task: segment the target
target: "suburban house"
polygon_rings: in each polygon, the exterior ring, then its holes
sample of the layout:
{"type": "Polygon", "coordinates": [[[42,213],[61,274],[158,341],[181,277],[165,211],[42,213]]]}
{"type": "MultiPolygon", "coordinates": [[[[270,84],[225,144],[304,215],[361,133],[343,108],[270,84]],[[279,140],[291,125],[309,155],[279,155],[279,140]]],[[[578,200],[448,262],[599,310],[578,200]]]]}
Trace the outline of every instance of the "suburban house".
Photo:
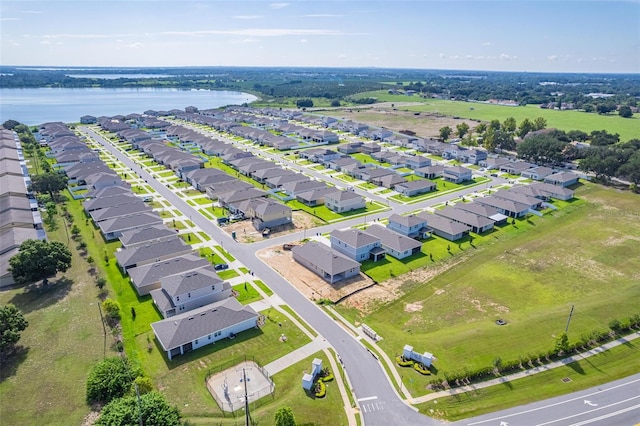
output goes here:
{"type": "Polygon", "coordinates": [[[520,175],[525,178],[536,180],[542,180],[546,177],[554,173],[553,169],[546,167],[539,166],[541,167],[534,167],[524,171],[522,171],[520,175]]]}
{"type": "Polygon", "coordinates": [[[292,250],[293,259],[332,284],[341,280],[359,275],[360,271],[360,263],[353,260],[325,245],[317,242],[309,242],[300,246],[295,246],[292,250]]]}
{"type": "Polygon", "coordinates": [[[258,182],[263,183],[268,179],[286,175],[296,175],[296,172],[278,167],[273,168],[265,169],[258,170],[252,173],[252,177],[258,182]]]}
{"type": "Polygon", "coordinates": [[[488,218],[494,221],[495,225],[500,225],[505,223],[508,216],[505,215],[499,212],[497,208],[479,203],[474,202],[470,203],[461,202],[463,203],[458,203],[455,207],[460,210],[467,211],[474,214],[488,218]]]}
{"type": "Polygon", "coordinates": [[[178,236],[172,239],[150,242],[143,245],[131,247],[114,253],[118,263],[121,267],[123,271],[147,264],[157,262],[175,257],[181,256],[192,252],[192,247],[184,243],[178,236]]]}
{"type": "Polygon", "coordinates": [[[448,206],[442,209],[436,209],[434,213],[439,216],[464,224],[471,227],[471,231],[479,234],[487,231],[493,228],[495,222],[491,219],[453,206],[448,206]]]}
{"type": "Polygon", "coordinates": [[[173,238],[176,234],[173,230],[169,229],[163,225],[157,225],[134,229],[129,231],[123,232],[119,239],[121,242],[123,248],[127,248],[153,241],[159,241],[173,238]]]}
{"type": "Polygon", "coordinates": [[[530,169],[535,166],[533,164],[521,161],[515,161],[517,162],[512,162],[501,165],[499,168],[500,172],[505,172],[514,175],[520,175],[521,173],[530,169]]]}
{"type": "Polygon", "coordinates": [[[394,173],[375,178],[370,181],[378,186],[382,186],[386,188],[394,188],[395,186],[408,182],[405,178],[396,173],[394,173]]]}
{"type": "Polygon", "coordinates": [[[310,180],[308,177],[301,173],[294,172],[270,178],[265,181],[266,185],[270,188],[278,188],[285,184],[292,182],[301,181],[306,181],[310,180]]]}
{"type": "Polygon", "coordinates": [[[446,166],[443,171],[443,177],[446,181],[456,183],[460,183],[472,180],[472,170],[461,166],[446,166]]]}
{"type": "Polygon", "coordinates": [[[342,154],[339,152],[322,148],[315,148],[299,152],[299,157],[309,160],[316,163],[323,163],[339,158],[342,154]]]}
{"type": "Polygon", "coordinates": [[[354,210],[363,209],[366,207],[366,201],[363,197],[351,191],[346,191],[336,190],[336,191],[325,194],[325,204],[328,209],[338,213],[342,213],[354,210]]]}
{"type": "Polygon", "coordinates": [[[227,299],[150,324],[157,339],[170,360],[175,356],[183,354],[222,339],[232,337],[244,331],[258,326],[259,314],[248,305],[243,306],[234,298],[227,299]]]}
{"type": "Polygon", "coordinates": [[[186,255],[173,258],[129,269],[127,271],[133,285],[140,296],[148,295],[151,291],[160,287],[160,282],[162,278],[167,277],[211,265],[210,261],[191,253],[186,255]]]}
{"type": "Polygon", "coordinates": [[[500,157],[489,157],[485,159],[478,162],[479,165],[488,169],[494,170],[498,170],[502,165],[512,162],[508,159],[500,157]]]}
{"type": "Polygon", "coordinates": [[[544,182],[547,183],[564,187],[570,186],[578,182],[578,175],[570,172],[560,172],[548,176],[544,178],[544,182]]]}
{"type": "Polygon", "coordinates": [[[422,243],[412,238],[403,235],[383,226],[376,224],[374,224],[365,229],[364,232],[378,238],[381,243],[382,247],[388,255],[400,260],[412,255],[421,251],[422,243]]]}
{"type": "Polygon", "coordinates": [[[351,165],[361,165],[360,161],[348,156],[344,157],[341,157],[330,161],[325,165],[329,168],[335,170],[342,171],[344,167],[351,165]]]}
{"type": "Polygon", "coordinates": [[[556,185],[549,184],[547,183],[537,182],[529,185],[516,185],[508,189],[512,192],[516,192],[532,196],[544,201],[548,201],[551,198],[567,201],[574,197],[574,191],[568,188],[556,185]]]}
{"type": "Polygon", "coordinates": [[[90,214],[94,222],[98,222],[122,216],[125,216],[137,213],[150,212],[153,210],[138,197],[139,203],[132,203],[111,207],[107,207],[100,209],[91,211],[90,214]]]}
{"type": "Polygon", "coordinates": [[[432,163],[430,159],[421,155],[416,155],[412,156],[407,156],[406,161],[406,167],[415,170],[424,167],[430,166],[432,163]]]}
{"type": "Polygon", "coordinates": [[[497,209],[501,213],[509,217],[516,218],[522,217],[526,215],[529,210],[529,206],[515,201],[505,199],[492,196],[488,196],[475,199],[474,202],[493,207],[497,209]]]}
{"type": "Polygon", "coordinates": [[[529,206],[529,209],[535,210],[541,208],[542,204],[542,200],[538,198],[519,192],[515,192],[510,190],[501,189],[492,194],[496,197],[505,199],[521,203],[529,206]]]}
{"type": "Polygon", "coordinates": [[[162,278],[160,281],[161,287],[150,292],[153,302],[165,319],[203,306],[223,300],[232,296],[232,289],[230,284],[220,279],[211,265],[198,269],[162,278]]]}
{"type": "Polygon", "coordinates": [[[426,227],[428,222],[425,219],[415,215],[403,216],[396,214],[392,214],[389,218],[387,227],[392,230],[410,238],[425,238],[427,233],[426,227]]]}
{"type": "Polygon", "coordinates": [[[308,206],[312,207],[325,204],[324,198],[327,193],[335,192],[337,190],[333,187],[327,187],[323,188],[319,188],[304,192],[301,192],[296,195],[296,200],[308,206]]]}
{"type": "Polygon", "coordinates": [[[423,212],[418,214],[419,217],[424,218],[427,222],[427,229],[428,229],[435,234],[450,241],[455,241],[469,234],[471,228],[466,225],[438,215],[423,212]]]}
{"type": "Polygon", "coordinates": [[[346,230],[333,230],[330,235],[331,248],[336,250],[354,260],[360,262],[370,259],[376,261],[384,257],[384,252],[381,248],[381,244],[380,239],[357,229],[350,229],[346,230]]]}
{"type": "Polygon", "coordinates": [[[119,238],[124,232],[138,228],[162,224],[163,220],[156,212],[150,211],[131,214],[101,221],[96,223],[104,237],[106,241],[110,241],[119,238]]]}
{"type": "Polygon", "coordinates": [[[436,184],[429,180],[416,180],[400,183],[395,185],[394,190],[408,197],[414,196],[422,194],[427,193],[436,189],[436,184]]]}
{"type": "Polygon", "coordinates": [[[124,204],[133,203],[140,203],[140,198],[131,193],[125,193],[121,194],[112,196],[102,197],[91,199],[83,202],[83,206],[85,211],[89,213],[94,210],[110,207],[119,206],[124,204]]]}
{"type": "Polygon", "coordinates": [[[285,193],[289,196],[294,197],[301,193],[316,189],[320,189],[327,188],[327,184],[321,181],[315,180],[308,180],[304,181],[300,181],[290,182],[284,184],[280,187],[281,191],[285,193]]]}
{"type": "Polygon", "coordinates": [[[227,208],[233,212],[237,211],[237,207],[240,202],[251,199],[264,197],[268,196],[266,192],[255,188],[251,187],[235,191],[226,192],[218,195],[218,201],[221,206],[227,208]]]}
{"type": "Polygon", "coordinates": [[[445,167],[441,165],[431,165],[433,166],[428,166],[417,169],[414,172],[417,176],[430,179],[442,176],[445,167]]]}
{"type": "Polygon", "coordinates": [[[364,144],[361,142],[355,142],[351,143],[343,144],[337,147],[338,151],[344,154],[349,154],[356,153],[360,152],[360,147],[364,144]]]}
{"type": "Polygon", "coordinates": [[[365,154],[372,154],[376,152],[380,152],[382,147],[378,144],[373,142],[368,142],[370,143],[364,143],[360,148],[360,152],[364,153],[365,154]]]}
{"type": "Polygon", "coordinates": [[[266,228],[271,228],[292,223],[292,212],[291,208],[285,205],[266,198],[255,198],[243,201],[237,204],[236,210],[242,212],[244,216],[250,219],[255,229],[261,231],[266,228]]]}

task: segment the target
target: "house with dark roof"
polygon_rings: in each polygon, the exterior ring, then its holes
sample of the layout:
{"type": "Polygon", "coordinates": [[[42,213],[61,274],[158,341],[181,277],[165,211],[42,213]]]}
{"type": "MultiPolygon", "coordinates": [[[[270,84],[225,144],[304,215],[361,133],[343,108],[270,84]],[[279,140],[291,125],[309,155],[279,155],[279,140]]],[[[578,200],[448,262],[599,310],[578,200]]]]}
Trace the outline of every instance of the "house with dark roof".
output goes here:
{"type": "Polygon", "coordinates": [[[221,301],[198,308],[151,324],[155,336],[170,360],[175,356],[183,354],[225,338],[229,338],[249,329],[258,327],[259,314],[248,305],[243,306],[234,298],[228,298],[221,301]]]}
{"type": "Polygon", "coordinates": [[[160,282],[163,277],[167,277],[211,265],[210,261],[191,253],[186,255],[176,257],[132,268],[127,270],[130,279],[139,296],[147,295],[152,290],[160,288],[160,282]]]}
{"type": "Polygon", "coordinates": [[[444,166],[440,165],[431,165],[433,166],[428,166],[417,169],[414,172],[414,174],[420,177],[431,179],[437,177],[441,177],[444,171],[444,166]]]}
{"type": "Polygon", "coordinates": [[[261,231],[267,228],[273,228],[278,226],[287,225],[292,223],[292,211],[290,207],[267,198],[256,198],[239,202],[236,207],[236,210],[242,212],[246,218],[250,219],[255,229],[261,231]]]}
{"type": "Polygon", "coordinates": [[[432,163],[430,159],[421,155],[409,155],[406,159],[406,166],[411,169],[415,170],[420,168],[430,166],[432,163]]]}
{"type": "Polygon", "coordinates": [[[328,209],[338,213],[342,213],[354,210],[363,209],[366,207],[366,202],[364,198],[352,191],[345,191],[338,190],[325,194],[325,204],[328,209]]]}
{"type": "Polygon", "coordinates": [[[330,161],[326,163],[327,167],[334,170],[342,171],[343,167],[351,165],[356,165],[358,166],[362,164],[357,160],[348,156],[344,156],[346,157],[341,157],[330,161]]]}
{"type": "Polygon", "coordinates": [[[461,166],[445,166],[442,176],[446,181],[454,183],[460,183],[472,180],[472,170],[461,166]]]}
{"type": "Polygon", "coordinates": [[[337,190],[333,187],[326,186],[323,188],[318,188],[296,194],[296,200],[308,206],[312,207],[322,205],[324,204],[324,198],[327,193],[335,192],[337,190]]]}
{"type": "Polygon", "coordinates": [[[337,149],[340,152],[344,154],[349,154],[361,152],[360,147],[364,144],[361,142],[354,142],[352,143],[341,144],[337,149]]]}
{"type": "Polygon", "coordinates": [[[474,214],[488,218],[494,221],[495,225],[501,225],[505,223],[508,216],[505,215],[499,212],[497,208],[491,206],[478,203],[474,202],[468,203],[463,202],[456,204],[455,208],[462,210],[467,211],[474,214]]]}
{"type": "Polygon", "coordinates": [[[247,182],[238,180],[234,178],[233,180],[227,180],[220,182],[215,183],[204,186],[205,191],[208,197],[213,200],[217,200],[221,194],[229,193],[229,192],[242,190],[250,188],[254,188],[254,186],[247,182]]]}
{"type": "Polygon", "coordinates": [[[153,210],[141,200],[143,199],[138,198],[139,202],[135,203],[130,203],[119,206],[109,207],[91,211],[90,215],[94,222],[98,222],[122,216],[125,216],[137,213],[146,212],[150,212],[153,210]]]}
{"type": "Polygon", "coordinates": [[[278,167],[274,167],[272,168],[258,170],[252,173],[252,177],[258,182],[263,183],[268,179],[286,175],[299,175],[296,172],[278,167]]]}
{"type": "Polygon", "coordinates": [[[381,147],[380,145],[374,142],[371,142],[367,143],[361,144],[360,151],[361,152],[365,154],[372,154],[378,152],[380,152],[382,148],[381,147]]]}
{"type": "Polygon", "coordinates": [[[543,182],[564,187],[567,187],[577,183],[579,178],[578,175],[570,172],[560,172],[545,177],[543,182]]]}
{"type": "MultiPolygon", "coordinates": [[[[436,209],[434,213],[439,216],[461,223],[470,227],[471,231],[479,234],[492,229],[495,223],[492,219],[452,206],[448,206],[442,209],[436,209]]],[[[465,204],[464,202],[459,204],[465,204]]]]}
{"type": "Polygon", "coordinates": [[[479,161],[479,165],[488,169],[492,169],[498,170],[502,165],[510,163],[510,160],[506,158],[500,157],[489,157],[487,158],[479,161]]]}
{"type": "Polygon", "coordinates": [[[171,239],[175,237],[176,233],[163,225],[156,225],[152,226],[144,227],[123,232],[119,239],[122,243],[122,247],[126,249],[150,242],[171,239]]]}
{"type": "Polygon", "coordinates": [[[193,249],[176,236],[172,239],[163,240],[145,243],[145,244],[124,249],[114,253],[118,263],[124,271],[133,268],[147,264],[157,262],[191,253],[193,249]]]}
{"type": "Polygon", "coordinates": [[[346,230],[335,230],[331,232],[330,237],[331,248],[358,262],[362,262],[369,259],[376,261],[384,257],[384,252],[380,250],[381,244],[380,239],[364,232],[358,229],[350,229],[346,230]]]}
{"type": "Polygon", "coordinates": [[[562,186],[539,182],[536,182],[529,185],[516,185],[509,189],[511,192],[517,192],[538,198],[544,201],[546,201],[552,198],[566,201],[572,199],[575,191],[568,188],[562,187],[562,186]]]}
{"type": "Polygon", "coordinates": [[[123,232],[138,228],[162,224],[163,220],[156,212],[152,211],[150,212],[144,212],[121,216],[97,222],[96,224],[100,229],[106,241],[115,240],[121,236],[123,232]]]}
{"type": "Polygon", "coordinates": [[[534,210],[541,208],[542,204],[542,200],[538,198],[519,192],[513,192],[515,191],[500,189],[492,194],[496,197],[501,198],[521,203],[529,206],[529,209],[534,210]]]}
{"type": "Polygon", "coordinates": [[[405,178],[394,172],[395,173],[382,176],[381,177],[372,179],[371,182],[380,186],[387,188],[394,188],[395,186],[403,184],[407,182],[405,178]]]}
{"type": "Polygon", "coordinates": [[[250,187],[243,189],[237,190],[233,190],[228,192],[222,193],[218,195],[218,202],[221,206],[226,208],[235,213],[238,209],[238,204],[246,200],[254,199],[258,198],[267,197],[267,193],[254,187],[250,187]]]}
{"type": "Polygon", "coordinates": [[[502,165],[498,168],[501,172],[505,172],[514,175],[520,175],[521,173],[530,169],[535,166],[533,164],[521,161],[516,161],[514,162],[510,162],[502,165]]]}
{"type": "Polygon", "coordinates": [[[535,180],[542,180],[546,177],[554,173],[553,169],[546,167],[541,166],[539,167],[534,167],[527,170],[521,172],[521,177],[527,178],[535,180]]]}
{"type": "Polygon", "coordinates": [[[287,174],[281,175],[267,179],[266,178],[265,184],[270,188],[278,188],[288,183],[300,181],[306,181],[310,180],[308,177],[301,173],[296,173],[292,174],[287,174]]]}
{"type": "Polygon", "coordinates": [[[232,297],[232,289],[229,283],[221,280],[211,265],[197,269],[161,278],[161,287],[150,292],[154,303],[165,319],[213,303],[232,297]]]}
{"type": "Polygon", "coordinates": [[[312,241],[300,246],[295,246],[292,250],[293,259],[331,284],[360,274],[360,263],[353,260],[325,245],[324,244],[312,241]]]}
{"type": "Polygon", "coordinates": [[[281,190],[291,197],[296,197],[297,194],[305,192],[316,189],[323,189],[328,188],[327,184],[321,181],[315,180],[308,180],[306,181],[299,181],[286,183],[281,186],[281,190]]]}
{"type": "Polygon", "coordinates": [[[460,223],[438,215],[423,212],[418,214],[419,217],[424,218],[427,222],[427,229],[439,236],[448,240],[453,241],[460,239],[469,234],[471,229],[468,225],[460,223]]]}
{"type": "Polygon", "coordinates": [[[364,232],[377,238],[381,243],[382,248],[386,251],[387,254],[399,260],[408,257],[421,251],[422,243],[412,238],[405,236],[386,227],[376,224],[374,224],[365,229],[364,232]]]}
{"type": "Polygon", "coordinates": [[[387,227],[392,230],[405,236],[412,238],[425,238],[427,235],[427,231],[426,227],[427,223],[425,219],[415,215],[401,216],[397,214],[392,214],[388,219],[388,223],[387,227]]]}
{"type": "Polygon", "coordinates": [[[481,197],[474,200],[475,203],[478,203],[496,208],[499,212],[509,217],[516,218],[522,217],[526,215],[529,210],[529,206],[515,201],[505,199],[492,196],[485,197],[481,197]]]}
{"type": "Polygon", "coordinates": [[[135,203],[140,203],[140,198],[129,192],[125,192],[120,194],[90,199],[83,202],[83,205],[85,212],[89,213],[94,210],[102,209],[102,208],[118,206],[126,204],[135,203]]]}
{"type": "Polygon", "coordinates": [[[397,184],[394,186],[394,190],[408,197],[414,196],[430,192],[436,189],[436,185],[434,182],[424,179],[426,180],[419,180],[409,181],[397,184]]]}

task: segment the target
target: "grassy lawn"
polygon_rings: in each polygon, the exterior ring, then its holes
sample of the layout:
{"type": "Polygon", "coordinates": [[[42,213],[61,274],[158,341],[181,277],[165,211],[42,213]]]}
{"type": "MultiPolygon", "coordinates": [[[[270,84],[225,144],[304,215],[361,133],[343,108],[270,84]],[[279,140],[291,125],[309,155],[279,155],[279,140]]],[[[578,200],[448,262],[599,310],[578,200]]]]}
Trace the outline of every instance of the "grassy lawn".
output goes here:
{"type": "Polygon", "coordinates": [[[226,270],[220,271],[218,272],[218,276],[223,280],[227,280],[233,278],[234,278],[240,275],[236,270],[232,269],[228,269],[226,270]]]}
{"type": "Polygon", "coordinates": [[[257,286],[268,296],[270,296],[274,294],[272,290],[268,287],[260,280],[255,280],[254,283],[257,286]]]}
{"type": "Polygon", "coordinates": [[[201,232],[198,232],[199,237],[204,241],[210,241],[211,239],[211,237],[203,231],[199,231],[201,232]]]}
{"type": "Polygon", "coordinates": [[[366,183],[363,183],[356,186],[358,187],[365,190],[375,189],[379,186],[368,182],[364,182],[366,183]]]}
{"type": "MultiPolygon", "coordinates": [[[[546,118],[548,128],[556,128],[567,131],[578,129],[589,133],[594,130],[606,130],[612,133],[619,133],[623,142],[638,136],[637,130],[639,119],[635,117],[628,119],[623,118],[617,115],[603,115],[574,111],[562,111],[542,109],[537,105],[530,105],[517,107],[432,99],[422,99],[414,97],[410,100],[417,102],[424,102],[424,105],[413,106],[402,108],[411,111],[421,111],[436,112],[444,115],[486,121],[497,119],[502,122],[509,117],[514,117],[519,124],[525,118],[532,120],[538,117],[546,118]]],[[[389,95],[385,90],[358,94],[358,97],[377,97],[380,102],[406,102],[407,98],[400,95],[389,95]]],[[[361,121],[366,122],[365,112],[361,112],[361,121]]]]}
{"type": "Polygon", "coordinates": [[[255,289],[250,283],[246,283],[242,284],[239,284],[232,287],[238,294],[236,297],[237,300],[244,305],[257,301],[262,299],[262,297],[255,289]]]}
{"type": "Polygon", "coordinates": [[[158,172],[156,175],[159,177],[166,177],[175,176],[175,173],[172,171],[168,170],[166,171],[158,172]]]}
{"type": "Polygon", "coordinates": [[[332,177],[346,182],[354,182],[358,180],[346,174],[342,173],[341,173],[334,176],[332,177]]]}
{"type": "Polygon", "coordinates": [[[377,192],[377,194],[386,194],[392,192],[392,190],[387,188],[377,192]]]}
{"type": "Polygon", "coordinates": [[[242,273],[245,274],[249,273],[249,270],[245,267],[241,267],[237,269],[242,273]]]}
{"type": "MultiPolygon", "coordinates": [[[[419,351],[429,351],[437,356],[438,378],[443,373],[490,366],[498,356],[505,362],[553,348],[555,334],[563,331],[571,304],[576,306],[569,335],[571,343],[594,330],[604,331],[611,320],[623,320],[639,311],[640,294],[637,290],[637,272],[640,268],[640,222],[627,219],[637,210],[637,196],[587,183],[577,191],[578,200],[560,205],[563,209],[528,220],[521,220],[481,236],[473,236],[474,249],[468,241],[449,245],[453,254],[463,250],[456,258],[442,251],[442,243],[427,242],[422,249],[433,253],[435,262],[450,256],[457,265],[443,273],[429,272],[430,266],[425,266],[425,275],[438,275],[427,282],[405,281],[401,288],[403,294],[395,300],[379,306],[367,316],[340,306],[335,307],[353,321],[364,321],[385,338],[379,345],[390,357],[400,352],[404,344],[411,344],[419,351]],[[509,322],[507,327],[498,327],[493,323],[499,317],[509,322]]],[[[365,263],[362,269],[384,278],[384,274],[406,265],[390,266],[375,266],[365,263]]],[[[414,394],[424,393],[424,387],[417,383],[412,387],[405,383],[414,394]]],[[[425,262],[424,257],[413,262],[425,262]]]]}
{"type": "Polygon", "coordinates": [[[232,262],[236,260],[231,254],[226,251],[220,246],[216,245],[215,248],[218,252],[222,254],[222,256],[226,258],[229,262],[232,262]]]}
{"type": "Polygon", "coordinates": [[[192,197],[190,201],[192,201],[199,205],[203,205],[212,204],[213,202],[211,199],[205,196],[203,197],[193,198],[192,197]]]}
{"type": "Polygon", "coordinates": [[[529,377],[512,381],[507,384],[482,389],[447,398],[442,398],[425,403],[416,405],[423,414],[433,415],[430,410],[434,410],[438,417],[450,421],[454,421],[508,408],[589,388],[637,373],[637,361],[640,356],[640,350],[638,342],[629,343],[580,361],[529,377]],[[570,378],[569,383],[562,382],[562,378],[570,378]]]}
{"type": "MultiPolygon", "coordinates": [[[[2,423],[7,425],[30,424],[64,425],[80,424],[90,410],[85,401],[86,380],[89,370],[105,356],[116,354],[111,349],[112,338],[109,333],[106,337],[106,348],[98,306],[98,290],[95,286],[95,278],[88,274],[88,263],[78,255],[71,241],[72,267],[46,288],[34,286],[20,287],[0,292],[0,304],[13,303],[23,312],[29,324],[17,345],[25,348],[3,362],[0,371],[0,410],[2,423]]],[[[60,220],[58,230],[47,232],[50,239],[66,242],[66,236],[60,220]]]]}
{"type": "Polygon", "coordinates": [[[284,310],[290,315],[295,318],[299,323],[303,325],[306,330],[310,332],[316,338],[318,334],[297,314],[294,310],[287,305],[281,305],[280,307],[284,310]]]}
{"type": "Polygon", "coordinates": [[[208,247],[204,247],[199,249],[199,255],[202,257],[206,258],[213,264],[217,264],[226,263],[226,260],[214,252],[211,248],[208,247]]]}
{"type": "Polygon", "coordinates": [[[370,155],[362,153],[355,153],[349,155],[364,164],[373,164],[381,166],[388,167],[390,166],[390,164],[385,162],[381,162],[371,157],[370,155]]]}
{"type": "Polygon", "coordinates": [[[197,234],[190,232],[191,233],[187,233],[179,234],[179,236],[185,243],[190,244],[197,244],[202,242],[202,241],[197,235],[197,234]]]}
{"type": "Polygon", "coordinates": [[[293,210],[302,210],[326,222],[334,222],[351,218],[361,215],[370,214],[386,209],[387,207],[381,204],[368,202],[365,208],[342,213],[337,213],[329,209],[325,205],[310,207],[296,200],[292,200],[285,203],[293,210]]]}

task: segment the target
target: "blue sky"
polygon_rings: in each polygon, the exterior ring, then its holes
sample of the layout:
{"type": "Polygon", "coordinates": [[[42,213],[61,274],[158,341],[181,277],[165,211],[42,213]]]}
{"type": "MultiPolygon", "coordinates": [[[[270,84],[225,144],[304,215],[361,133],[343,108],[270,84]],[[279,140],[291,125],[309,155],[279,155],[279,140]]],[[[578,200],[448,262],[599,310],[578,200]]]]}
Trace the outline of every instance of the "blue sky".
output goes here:
{"type": "Polygon", "coordinates": [[[3,0],[0,4],[0,62],[4,65],[91,66],[255,66],[389,67],[439,69],[526,71],[531,72],[640,72],[640,0],[616,1],[529,0],[467,1],[389,1],[354,0],[350,1],[157,1],[149,0],[17,1],[3,0]]]}

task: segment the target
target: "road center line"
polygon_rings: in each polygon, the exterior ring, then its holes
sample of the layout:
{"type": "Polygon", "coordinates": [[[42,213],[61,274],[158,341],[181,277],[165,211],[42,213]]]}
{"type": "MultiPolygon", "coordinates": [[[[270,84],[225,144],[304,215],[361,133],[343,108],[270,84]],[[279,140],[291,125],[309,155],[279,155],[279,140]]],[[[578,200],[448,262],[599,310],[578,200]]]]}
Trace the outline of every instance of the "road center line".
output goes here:
{"type": "Polygon", "coordinates": [[[640,379],[636,379],[631,381],[624,383],[602,390],[594,392],[590,394],[570,399],[547,405],[503,416],[480,421],[478,422],[468,423],[469,426],[501,420],[532,412],[546,409],[552,407],[560,405],[578,400],[584,399],[588,397],[606,392],[622,387],[630,385],[640,381],[640,379]]]}

